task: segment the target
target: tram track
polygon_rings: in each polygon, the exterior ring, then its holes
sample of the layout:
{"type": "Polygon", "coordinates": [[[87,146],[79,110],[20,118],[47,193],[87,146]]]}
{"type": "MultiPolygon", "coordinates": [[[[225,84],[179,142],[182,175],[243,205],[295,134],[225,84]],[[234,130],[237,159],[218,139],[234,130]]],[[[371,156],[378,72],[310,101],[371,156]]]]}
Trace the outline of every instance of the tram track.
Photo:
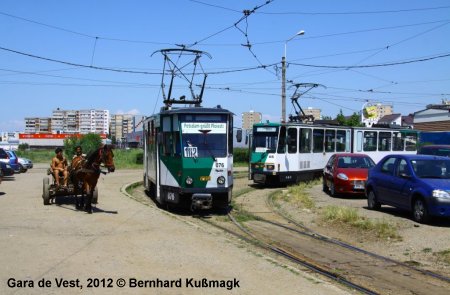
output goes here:
{"type": "MultiPolygon", "coordinates": [[[[391,259],[327,237],[315,232],[285,215],[281,214],[274,207],[270,195],[279,189],[246,188],[234,191],[235,209],[227,215],[233,224],[222,222],[215,218],[195,218],[198,220],[247,242],[285,258],[293,263],[341,284],[365,294],[446,294],[450,287],[449,278],[424,270],[419,269],[391,259]],[[253,216],[248,220],[237,222],[235,217],[239,215],[238,210],[245,211],[253,216]],[[260,206],[256,208],[247,208],[247,204],[252,204],[255,197],[264,203],[265,209],[260,206]]],[[[188,223],[192,223],[192,216],[182,216],[175,214],[177,219],[181,219],[188,223]]]]}
{"type": "MultiPolygon", "coordinates": [[[[338,278],[342,278],[375,293],[388,294],[446,294],[450,288],[450,278],[430,271],[417,268],[406,264],[322,235],[299,223],[293,219],[280,213],[274,206],[271,196],[276,190],[268,189],[269,193],[258,194],[252,197],[243,195],[242,197],[250,199],[240,203],[240,209],[253,215],[253,220],[244,222],[239,225],[241,231],[243,227],[246,233],[269,244],[287,250],[286,252],[305,258],[306,262],[315,265],[329,273],[334,274],[339,273],[338,278]],[[257,201],[261,204],[248,208],[245,207],[257,201]],[[265,211],[261,206],[264,201],[266,207],[265,211]]],[[[234,218],[233,213],[229,216],[234,218]]]]}

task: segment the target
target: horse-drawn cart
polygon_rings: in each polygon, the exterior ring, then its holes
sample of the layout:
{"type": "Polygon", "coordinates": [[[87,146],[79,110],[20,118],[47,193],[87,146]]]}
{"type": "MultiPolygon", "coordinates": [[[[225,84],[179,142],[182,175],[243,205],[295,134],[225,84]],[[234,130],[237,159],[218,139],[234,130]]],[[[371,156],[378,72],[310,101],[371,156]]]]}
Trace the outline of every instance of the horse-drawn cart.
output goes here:
{"type": "MultiPolygon", "coordinates": [[[[42,196],[44,205],[49,205],[51,201],[55,202],[57,196],[73,196],[75,199],[76,209],[84,209],[87,213],[92,213],[92,204],[97,204],[98,200],[98,195],[97,182],[101,173],[104,173],[114,172],[115,168],[113,159],[114,155],[111,146],[105,145],[99,148],[85,159],[80,160],[78,164],[72,161],[71,168],[71,173],[69,173],[67,186],[59,186],[56,184],[55,177],[50,168],[47,173],[48,175],[52,175],[52,181],[51,185],[49,177],[44,177],[43,182],[43,192],[42,196]],[[107,172],[101,170],[102,163],[107,168],[107,172]]],[[[59,184],[64,183],[64,176],[59,175],[59,184]]]]}
{"type": "MultiPolygon", "coordinates": [[[[55,180],[54,175],[49,168],[47,174],[52,176],[52,182],[50,185],[50,177],[43,177],[43,192],[42,196],[44,205],[49,205],[53,202],[54,204],[56,197],[62,196],[74,196],[76,201],[78,197],[83,197],[83,194],[87,194],[83,190],[82,183],[80,182],[76,184],[72,183],[70,176],[69,178],[67,187],[61,186],[57,186],[55,180]]],[[[98,200],[98,189],[96,186],[93,193],[92,204],[97,204],[98,200]]],[[[60,177],[60,183],[63,183],[63,177],[60,177]]]]}

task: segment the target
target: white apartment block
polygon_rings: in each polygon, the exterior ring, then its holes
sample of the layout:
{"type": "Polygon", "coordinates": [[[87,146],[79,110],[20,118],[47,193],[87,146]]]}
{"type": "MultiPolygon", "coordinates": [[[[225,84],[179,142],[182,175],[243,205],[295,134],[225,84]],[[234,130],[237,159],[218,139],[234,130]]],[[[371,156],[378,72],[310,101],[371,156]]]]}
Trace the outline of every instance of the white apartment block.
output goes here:
{"type": "Polygon", "coordinates": [[[109,127],[110,119],[109,110],[97,110],[91,109],[89,110],[82,110],[78,111],[78,119],[79,133],[84,134],[92,133],[101,134],[109,134],[109,127]]]}
{"type": "Polygon", "coordinates": [[[26,118],[25,119],[25,133],[50,133],[52,132],[51,125],[51,118],[47,117],[40,117],[42,118],[36,117],[28,117],[26,118]]]}
{"type": "Polygon", "coordinates": [[[63,110],[58,108],[52,111],[52,118],[32,118],[34,117],[25,118],[25,132],[30,134],[37,133],[69,134],[78,134],[76,133],[85,134],[93,133],[100,134],[109,134],[109,129],[110,119],[109,110],[96,110],[92,109],[88,110],[63,110]]]}

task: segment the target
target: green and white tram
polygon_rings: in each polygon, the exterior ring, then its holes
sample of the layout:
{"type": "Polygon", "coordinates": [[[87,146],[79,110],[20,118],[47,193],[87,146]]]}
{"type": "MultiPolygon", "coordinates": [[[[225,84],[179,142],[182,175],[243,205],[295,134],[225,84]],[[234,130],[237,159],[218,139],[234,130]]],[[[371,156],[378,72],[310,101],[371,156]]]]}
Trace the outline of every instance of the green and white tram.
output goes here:
{"type": "Polygon", "coordinates": [[[233,182],[233,158],[232,151],[233,137],[233,114],[227,110],[219,108],[212,108],[192,107],[166,110],[148,118],[144,123],[144,186],[155,198],[159,204],[187,205],[193,209],[226,208],[231,201],[233,182]]]}
{"type": "Polygon", "coordinates": [[[368,154],[376,163],[386,155],[392,153],[416,153],[417,139],[417,132],[409,129],[403,129],[352,127],[299,123],[301,122],[273,123],[255,123],[250,138],[250,145],[249,178],[256,183],[267,184],[294,183],[320,176],[328,160],[333,154],[347,152],[368,154]]]}
{"type": "Polygon", "coordinates": [[[144,143],[144,185],[147,192],[161,205],[187,206],[193,209],[227,208],[231,201],[233,182],[233,113],[218,106],[214,108],[205,108],[201,106],[207,74],[203,73],[203,83],[201,87],[200,94],[196,95],[194,89],[198,85],[194,80],[201,75],[194,70],[201,67],[199,58],[203,55],[210,57],[206,52],[182,48],[180,49],[164,49],[159,51],[164,57],[164,69],[161,84],[164,106],[159,113],[146,118],[143,123],[144,143]],[[184,94],[175,99],[175,92],[183,88],[173,87],[176,79],[181,79],[184,84],[188,83],[190,99],[184,94]],[[169,89],[166,95],[164,77],[170,75],[169,89]],[[181,72],[185,69],[191,73],[181,72]],[[190,64],[193,68],[187,69],[190,64]]]}

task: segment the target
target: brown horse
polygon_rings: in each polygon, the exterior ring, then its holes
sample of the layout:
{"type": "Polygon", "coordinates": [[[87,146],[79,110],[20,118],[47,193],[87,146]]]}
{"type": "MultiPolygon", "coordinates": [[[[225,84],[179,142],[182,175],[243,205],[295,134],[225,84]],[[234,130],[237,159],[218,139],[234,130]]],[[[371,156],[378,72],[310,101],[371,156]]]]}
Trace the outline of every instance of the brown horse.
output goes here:
{"type": "Polygon", "coordinates": [[[98,149],[85,159],[80,157],[74,159],[71,165],[71,178],[75,188],[75,195],[81,194],[81,199],[76,198],[76,204],[77,208],[84,208],[87,213],[92,213],[92,200],[94,191],[101,172],[107,174],[100,169],[100,165],[103,164],[107,168],[108,172],[114,172],[115,170],[114,159],[113,161],[114,156],[111,145],[105,145],[98,149]]]}

